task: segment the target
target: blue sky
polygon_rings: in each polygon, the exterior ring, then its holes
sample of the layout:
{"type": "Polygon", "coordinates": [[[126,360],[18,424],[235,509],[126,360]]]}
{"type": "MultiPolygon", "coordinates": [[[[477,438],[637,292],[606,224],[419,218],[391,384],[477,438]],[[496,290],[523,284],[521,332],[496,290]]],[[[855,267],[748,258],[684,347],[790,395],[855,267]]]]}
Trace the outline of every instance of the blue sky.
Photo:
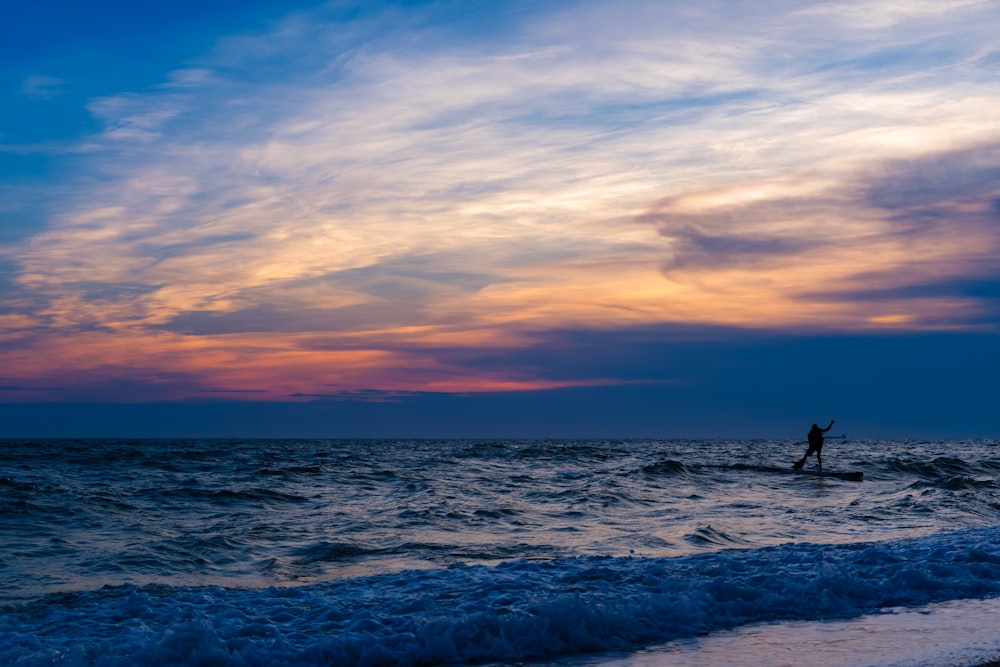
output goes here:
{"type": "Polygon", "coordinates": [[[759,2],[492,2],[330,3],[253,1],[240,3],[21,3],[0,32],[0,435],[410,435],[791,436],[831,416],[857,436],[993,436],[1000,264],[1000,140],[996,4],[974,0],[759,2]]]}

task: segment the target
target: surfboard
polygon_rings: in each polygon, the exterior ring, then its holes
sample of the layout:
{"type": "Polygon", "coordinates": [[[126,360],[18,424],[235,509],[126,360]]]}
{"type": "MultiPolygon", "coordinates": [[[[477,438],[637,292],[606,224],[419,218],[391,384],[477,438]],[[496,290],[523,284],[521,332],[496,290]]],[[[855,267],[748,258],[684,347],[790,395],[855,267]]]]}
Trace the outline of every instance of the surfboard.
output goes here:
{"type": "Polygon", "coordinates": [[[829,477],[854,481],[862,481],[863,477],[863,472],[859,471],[839,471],[808,469],[798,469],[768,466],[745,466],[744,469],[754,470],[762,472],[804,475],[823,477],[829,477]]]}
{"type": "Polygon", "coordinates": [[[793,473],[801,474],[824,477],[832,477],[854,481],[862,481],[863,476],[863,472],[859,471],[832,471],[806,470],[792,470],[793,473]]]}

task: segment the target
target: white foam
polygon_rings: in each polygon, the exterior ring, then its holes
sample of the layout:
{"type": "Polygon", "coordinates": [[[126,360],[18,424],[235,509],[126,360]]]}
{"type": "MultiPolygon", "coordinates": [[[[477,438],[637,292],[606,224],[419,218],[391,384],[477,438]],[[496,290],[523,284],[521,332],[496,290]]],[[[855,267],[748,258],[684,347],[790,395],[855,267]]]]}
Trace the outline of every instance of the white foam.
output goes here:
{"type": "Polygon", "coordinates": [[[843,545],[796,544],[659,559],[590,557],[406,572],[298,587],[245,590],[210,587],[123,587],[87,593],[48,597],[0,615],[0,664],[56,665],[211,664],[248,665],[405,665],[465,661],[494,661],[643,647],[762,622],[849,619],[887,608],[1000,595],[1000,529],[991,527],[896,542],[843,545]]]}

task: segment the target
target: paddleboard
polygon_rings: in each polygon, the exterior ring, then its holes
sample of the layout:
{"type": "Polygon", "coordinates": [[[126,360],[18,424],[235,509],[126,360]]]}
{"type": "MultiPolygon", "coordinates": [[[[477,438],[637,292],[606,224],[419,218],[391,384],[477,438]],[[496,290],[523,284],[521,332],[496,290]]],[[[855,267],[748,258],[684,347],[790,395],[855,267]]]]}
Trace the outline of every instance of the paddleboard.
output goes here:
{"type": "Polygon", "coordinates": [[[834,471],[811,469],[794,469],[790,467],[786,468],[766,466],[746,466],[747,469],[765,472],[805,475],[824,477],[830,477],[854,481],[862,481],[863,477],[863,472],[859,471],[834,471]]]}

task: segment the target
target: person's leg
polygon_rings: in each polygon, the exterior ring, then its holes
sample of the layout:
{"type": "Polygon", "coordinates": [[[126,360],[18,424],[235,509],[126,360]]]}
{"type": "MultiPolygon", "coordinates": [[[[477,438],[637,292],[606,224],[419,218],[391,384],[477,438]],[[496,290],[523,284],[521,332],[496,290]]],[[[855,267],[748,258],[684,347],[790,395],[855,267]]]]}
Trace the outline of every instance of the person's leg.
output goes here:
{"type": "Polygon", "coordinates": [[[801,469],[804,465],[809,456],[815,452],[817,453],[817,457],[819,458],[819,450],[813,445],[809,445],[808,449],[802,458],[793,465],[793,469],[801,469]]]}
{"type": "Polygon", "coordinates": [[[801,459],[800,459],[793,464],[793,469],[797,470],[803,467],[808,457],[812,452],[812,448],[810,447],[801,459]]]}

